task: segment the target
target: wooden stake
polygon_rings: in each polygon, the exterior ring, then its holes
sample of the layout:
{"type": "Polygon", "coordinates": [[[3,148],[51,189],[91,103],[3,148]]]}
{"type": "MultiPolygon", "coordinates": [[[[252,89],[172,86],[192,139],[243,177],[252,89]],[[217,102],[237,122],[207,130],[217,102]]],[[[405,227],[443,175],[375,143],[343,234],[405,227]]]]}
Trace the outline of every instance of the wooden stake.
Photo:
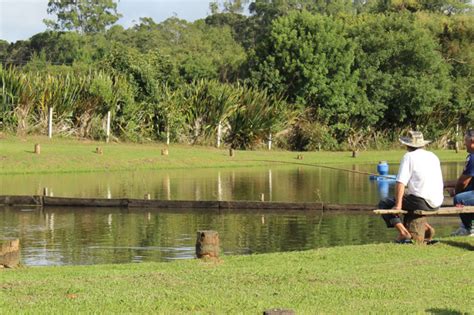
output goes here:
{"type": "Polygon", "coordinates": [[[49,107],[49,111],[48,116],[49,117],[48,122],[48,137],[51,138],[52,138],[52,126],[53,112],[53,108],[51,107],[49,107]]]}
{"type": "Polygon", "coordinates": [[[109,143],[110,137],[110,127],[111,117],[111,113],[109,110],[107,113],[106,133],[106,143],[109,143]]]}
{"type": "Polygon", "coordinates": [[[0,267],[13,268],[18,266],[20,261],[20,244],[19,239],[5,238],[7,239],[0,239],[0,267]]]}
{"type": "Polygon", "coordinates": [[[222,125],[220,121],[218,125],[217,136],[217,148],[220,148],[221,144],[221,139],[222,125]]]}
{"type": "Polygon", "coordinates": [[[295,311],[287,309],[268,309],[270,310],[266,310],[262,313],[265,315],[295,315],[295,311]]]}
{"type": "Polygon", "coordinates": [[[96,153],[101,155],[102,153],[103,155],[103,151],[101,147],[97,147],[96,149],[96,153]]]}
{"type": "MultiPolygon", "coordinates": [[[[427,220],[425,216],[421,216],[409,213],[404,216],[404,224],[408,230],[411,235],[414,242],[420,245],[424,244],[425,233],[427,220]]],[[[429,232],[434,235],[434,230],[429,232]]]]}
{"type": "Polygon", "coordinates": [[[168,148],[165,148],[161,150],[161,155],[166,156],[170,155],[169,154],[169,152],[168,148]]]}
{"type": "Polygon", "coordinates": [[[234,154],[234,150],[235,149],[231,148],[229,150],[229,155],[230,157],[234,157],[235,153],[234,154]]]}
{"type": "Polygon", "coordinates": [[[35,144],[34,149],[34,153],[39,155],[41,152],[40,144],[35,144]]]}
{"type": "Polygon", "coordinates": [[[219,237],[218,232],[210,230],[205,231],[197,231],[196,250],[196,254],[197,258],[218,258],[219,254],[219,237]]]}

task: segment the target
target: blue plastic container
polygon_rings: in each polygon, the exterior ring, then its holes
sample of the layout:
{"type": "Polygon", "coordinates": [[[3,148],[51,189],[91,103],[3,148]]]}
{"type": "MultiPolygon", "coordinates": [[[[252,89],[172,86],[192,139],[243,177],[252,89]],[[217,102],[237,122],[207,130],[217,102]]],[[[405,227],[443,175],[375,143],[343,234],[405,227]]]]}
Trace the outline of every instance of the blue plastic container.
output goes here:
{"type": "Polygon", "coordinates": [[[380,161],[378,165],[377,166],[377,171],[379,175],[388,175],[389,171],[389,166],[386,161],[380,161]]]}

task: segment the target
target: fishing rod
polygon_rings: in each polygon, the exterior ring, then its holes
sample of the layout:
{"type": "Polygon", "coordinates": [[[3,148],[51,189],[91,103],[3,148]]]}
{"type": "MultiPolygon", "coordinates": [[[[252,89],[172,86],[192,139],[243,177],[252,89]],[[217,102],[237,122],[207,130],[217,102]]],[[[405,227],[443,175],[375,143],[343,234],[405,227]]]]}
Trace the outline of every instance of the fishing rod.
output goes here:
{"type": "Polygon", "coordinates": [[[394,180],[393,176],[387,175],[382,175],[368,172],[353,170],[335,167],[324,165],[318,164],[314,164],[299,162],[293,162],[277,160],[259,160],[264,162],[279,163],[296,165],[305,166],[315,167],[328,169],[340,171],[343,171],[356,174],[363,175],[375,176],[394,180]]]}

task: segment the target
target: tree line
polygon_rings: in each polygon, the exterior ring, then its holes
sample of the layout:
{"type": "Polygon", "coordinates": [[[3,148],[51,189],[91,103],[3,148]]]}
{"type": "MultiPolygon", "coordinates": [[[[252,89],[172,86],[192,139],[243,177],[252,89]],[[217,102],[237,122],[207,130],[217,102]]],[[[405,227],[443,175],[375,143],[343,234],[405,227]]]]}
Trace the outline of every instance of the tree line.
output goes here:
{"type": "Polygon", "coordinates": [[[412,129],[421,130],[443,148],[456,138],[456,131],[474,126],[473,84],[472,73],[474,65],[474,18],[471,2],[462,0],[338,0],[332,1],[310,0],[231,0],[210,2],[211,15],[191,23],[173,16],[159,24],[147,16],[128,29],[116,24],[119,17],[116,1],[48,1],[48,11],[56,19],[44,20],[49,29],[26,40],[10,43],[0,40],[0,75],[2,82],[0,127],[8,132],[44,134],[48,107],[55,111],[55,130],[61,133],[99,139],[104,137],[103,120],[108,111],[112,112],[112,133],[118,139],[135,141],[164,140],[168,134],[175,143],[214,144],[218,133],[222,132],[224,143],[235,148],[255,148],[273,136],[274,143],[283,148],[295,150],[380,148],[389,146],[400,133],[412,129]]]}

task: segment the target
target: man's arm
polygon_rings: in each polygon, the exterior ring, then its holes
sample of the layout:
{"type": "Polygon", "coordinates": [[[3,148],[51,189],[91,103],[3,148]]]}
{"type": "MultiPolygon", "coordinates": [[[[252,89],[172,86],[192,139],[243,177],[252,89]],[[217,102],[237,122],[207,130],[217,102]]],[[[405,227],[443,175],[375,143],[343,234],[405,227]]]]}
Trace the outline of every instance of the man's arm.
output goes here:
{"type": "Polygon", "coordinates": [[[405,190],[405,186],[404,184],[400,182],[396,182],[395,191],[395,207],[394,205],[393,209],[401,210],[402,208],[402,203],[405,190]]]}
{"type": "Polygon", "coordinates": [[[472,176],[463,174],[462,176],[461,174],[457,181],[455,187],[455,193],[457,194],[463,192],[469,184],[472,178],[472,176]]]}
{"type": "Polygon", "coordinates": [[[456,186],[457,182],[457,180],[452,180],[448,181],[445,181],[444,184],[444,188],[454,188],[456,186]]]}

